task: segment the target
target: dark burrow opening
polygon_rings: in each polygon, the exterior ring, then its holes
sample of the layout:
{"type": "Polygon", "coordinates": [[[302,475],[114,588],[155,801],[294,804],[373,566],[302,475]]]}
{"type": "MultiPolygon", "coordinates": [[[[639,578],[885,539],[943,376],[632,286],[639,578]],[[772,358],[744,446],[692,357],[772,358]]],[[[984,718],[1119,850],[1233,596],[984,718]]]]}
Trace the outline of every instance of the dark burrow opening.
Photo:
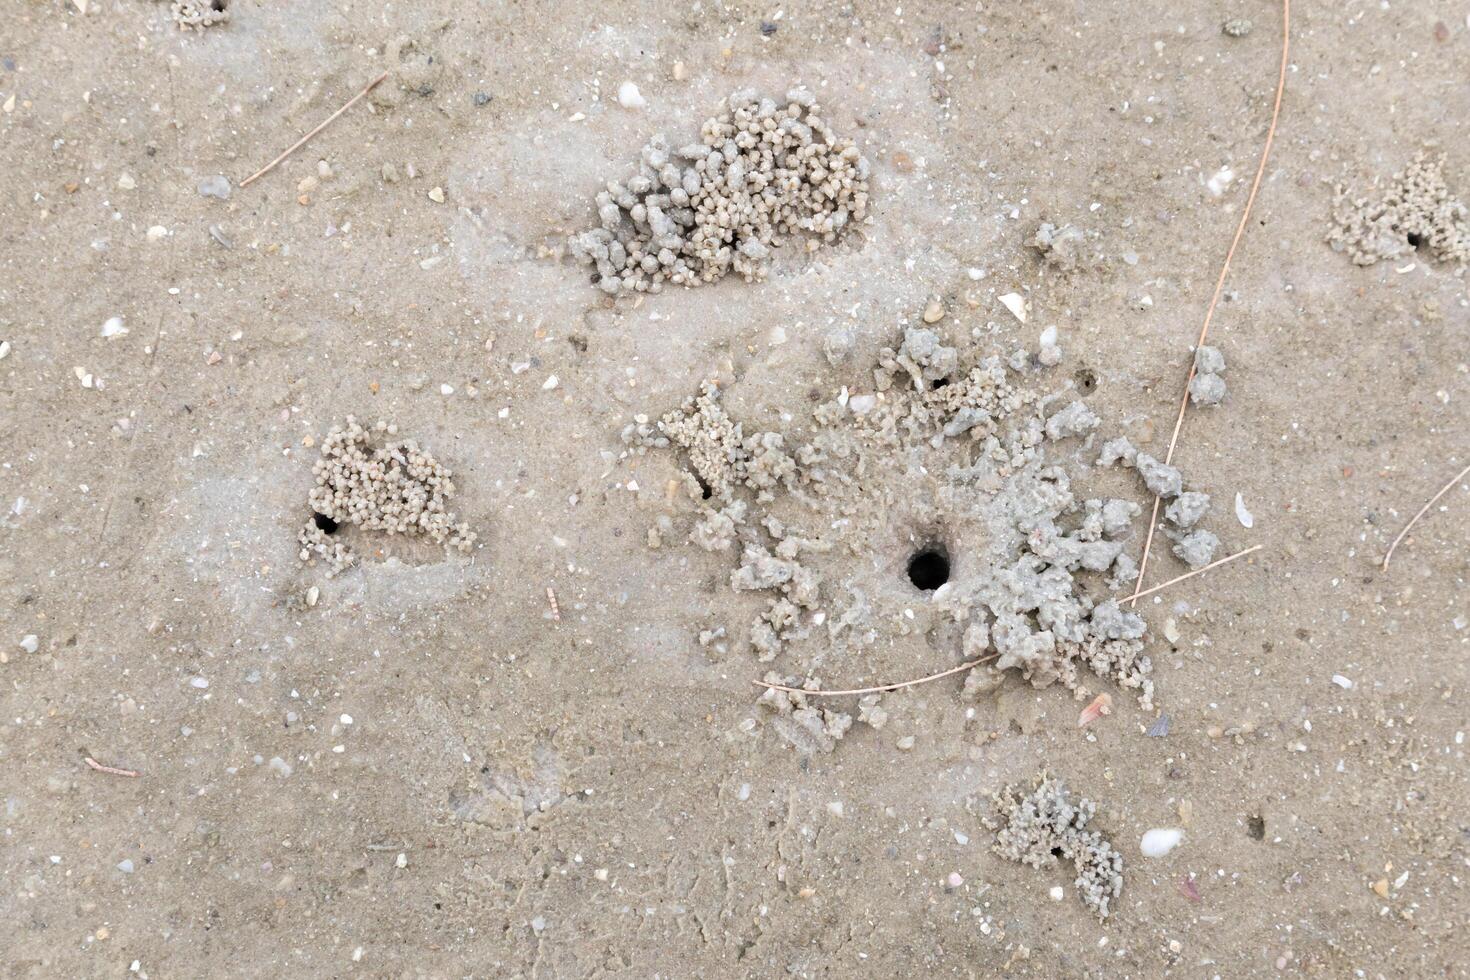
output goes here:
{"type": "Polygon", "coordinates": [[[1410,233],[1406,235],[1408,245],[1417,250],[1423,247],[1426,243],[1424,237],[1417,233],[1410,233]]]}
{"type": "Polygon", "coordinates": [[[948,555],[942,547],[932,545],[921,549],[913,554],[908,563],[908,578],[914,586],[923,591],[933,591],[948,582],[950,574],[950,563],[948,555]]]}
{"type": "Polygon", "coordinates": [[[325,514],[315,512],[313,515],[313,521],[316,527],[328,535],[334,534],[338,529],[339,525],[337,521],[325,514]]]}

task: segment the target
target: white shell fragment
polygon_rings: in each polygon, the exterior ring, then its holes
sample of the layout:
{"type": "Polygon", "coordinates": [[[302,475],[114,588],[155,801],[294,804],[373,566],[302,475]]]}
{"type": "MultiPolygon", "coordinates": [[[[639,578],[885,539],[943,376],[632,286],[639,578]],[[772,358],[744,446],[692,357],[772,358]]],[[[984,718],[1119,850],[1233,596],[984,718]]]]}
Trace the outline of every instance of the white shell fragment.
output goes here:
{"type": "Polygon", "coordinates": [[[617,100],[622,107],[630,109],[640,109],[646,107],[647,103],[636,84],[630,80],[622,83],[619,87],[617,94],[617,100]]]}
{"type": "Polygon", "coordinates": [[[109,339],[126,335],[129,331],[124,324],[123,318],[119,316],[115,316],[106,320],[101,327],[100,336],[109,339]]]}
{"type": "Polygon", "coordinates": [[[1163,857],[1171,851],[1182,841],[1183,835],[1182,830],[1171,828],[1157,828],[1147,831],[1142,837],[1140,847],[1141,853],[1146,857],[1163,857]]]}
{"type": "Polygon", "coordinates": [[[1253,527],[1254,522],[1253,515],[1246,507],[1241,493],[1237,492],[1235,496],[1235,513],[1241,525],[1248,529],[1253,527]]]}
{"type": "Polygon", "coordinates": [[[1018,321],[1024,324],[1027,319],[1027,312],[1024,298],[1017,293],[1012,292],[998,296],[999,301],[1016,317],[1018,321]]]}

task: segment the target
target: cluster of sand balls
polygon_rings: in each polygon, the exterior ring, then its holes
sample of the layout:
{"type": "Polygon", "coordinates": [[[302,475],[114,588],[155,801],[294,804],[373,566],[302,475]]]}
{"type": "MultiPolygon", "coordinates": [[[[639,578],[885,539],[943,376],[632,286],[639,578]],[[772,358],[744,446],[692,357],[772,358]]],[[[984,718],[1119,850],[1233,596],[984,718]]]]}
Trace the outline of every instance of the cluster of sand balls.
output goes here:
{"type": "MultiPolygon", "coordinates": [[[[341,524],[394,534],[421,535],[468,553],[477,538],[465,523],[455,523],[455,515],[447,510],[447,502],[455,490],[450,471],[411,440],[393,441],[374,448],[368,430],[349,415],[345,427],[333,427],[321,445],[321,456],[314,466],[315,485],[308,496],[313,515],[299,535],[301,560],[310,563],[317,557],[326,562],[331,576],[354,563],[350,550],[330,537],[341,524]]],[[[397,426],[379,421],[374,428],[378,435],[397,436],[397,426]]]]}
{"type": "Polygon", "coordinates": [[[836,241],[850,225],[867,218],[869,165],[850,139],[839,139],[820,116],[812,94],[792,89],[783,104],[745,90],[729,96],[725,113],[704,123],[700,142],[671,152],[666,138],[657,136],[643,149],[638,172],[624,181],[611,181],[595,196],[601,227],[574,236],[569,243],[573,256],[596,267],[600,287],[609,294],[637,291],[658,292],[664,283],[693,286],[718,280],[732,269],[750,281],[764,278],[769,251],[797,232],[810,235],[809,248],[836,241]]]}

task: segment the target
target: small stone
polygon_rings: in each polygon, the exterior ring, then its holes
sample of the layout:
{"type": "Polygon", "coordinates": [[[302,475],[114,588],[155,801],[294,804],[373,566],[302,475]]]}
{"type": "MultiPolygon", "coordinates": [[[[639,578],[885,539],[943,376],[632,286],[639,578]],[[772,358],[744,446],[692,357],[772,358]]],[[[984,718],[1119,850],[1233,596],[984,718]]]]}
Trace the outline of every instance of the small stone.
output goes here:
{"type": "Polygon", "coordinates": [[[683,81],[687,79],[687,67],[683,61],[676,61],[673,66],[672,71],[672,75],[675,81],[683,81]]]}
{"type": "Polygon", "coordinates": [[[117,869],[124,874],[130,874],[134,872],[135,868],[134,862],[130,859],[125,859],[116,865],[117,869]]]}
{"type": "Polygon", "coordinates": [[[406,853],[400,852],[397,856],[395,863],[395,866],[399,869],[405,869],[408,865],[408,858],[406,853]]]}
{"type": "Polygon", "coordinates": [[[318,160],[317,169],[318,177],[323,180],[327,180],[333,178],[334,172],[327,160],[318,160]]]}
{"type": "Polygon", "coordinates": [[[1158,828],[1146,832],[1141,839],[1140,848],[1142,855],[1152,858],[1165,856],[1173,850],[1182,840],[1183,834],[1182,830],[1167,828],[1158,828]]]}
{"type": "Polygon", "coordinates": [[[898,749],[904,751],[908,751],[914,748],[916,741],[915,737],[911,735],[907,735],[899,738],[895,744],[898,749]]]}
{"type": "Polygon", "coordinates": [[[1050,898],[1054,901],[1060,902],[1064,899],[1065,893],[1063,886],[1054,886],[1050,888],[1049,893],[1050,898]]]}
{"type": "Polygon", "coordinates": [[[0,341],[0,360],[5,359],[10,353],[12,348],[10,343],[7,341],[0,341]]]}
{"type": "Polygon", "coordinates": [[[933,324],[943,319],[946,314],[946,310],[941,301],[937,298],[931,298],[922,313],[923,321],[927,324],[933,324]]]}
{"type": "Polygon", "coordinates": [[[1371,886],[1373,891],[1382,898],[1388,898],[1389,894],[1389,884],[1387,878],[1381,878],[1371,886]]]}
{"type": "Polygon", "coordinates": [[[381,175],[383,180],[387,183],[397,183],[399,179],[398,170],[390,163],[383,163],[381,170],[381,175]]]}
{"type": "Polygon", "coordinates": [[[559,380],[557,376],[553,374],[546,379],[542,386],[542,390],[552,390],[558,387],[559,383],[559,380]]]}
{"type": "Polygon", "coordinates": [[[1023,325],[1027,319],[1027,313],[1025,301],[1018,293],[1013,292],[1001,295],[998,299],[1016,318],[1023,325]]]}
{"type": "Polygon", "coordinates": [[[1227,36],[1239,38],[1247,36],[1253,29],[1253,22],[1246,18],[1233,18],[1225,21],[1222,26],[1222,30],[1227,36]]]}
{"type": "Polygon", "coordinates": [[[101,328],[100,336],[104,338],[109,339],[126,335],[130,331],[125,327],[123,318],[118,316],[114,316],[105,321],[101,328]]]}
{"type": "Polygon", "coordinates": [[[488,104],[492,101],[492,96],[482,91],[477,91],[472,98],[473,104],[477,107],[482,107],[488,104]]]}
{"type": "Polygon", "coordinates": [[[129,173],[122,173],[117,180],[117,185],[120,189],[127,190],[135,189],[137,185],[136,180],[129,173]]]}
{"type": "Polygon", "coordinates": [[[648,104],[636,84],[630,80],[622,83],[619,87],[617,94],[617,101],[623,107],[629,109],[642,109],[648,104]]]}
{"type": "Polygon", "coordinates": [[[445,199],[445,194],[441,186],[436,186],[427,193],[430,200],[436,203],[443,203],[445,199]]]}
{"type": "Polygon", "coordinates": [[[297,190],[300,195],[308,195],[315,191],[319,185],[319,179],[313,175],[309,175],[298,182],[297,190]]]}
{"type": "Polygon", "coordinates": [[[1354,686],[1354,682],[1350,679],[1340,674],[1334,674],[1331,679],[1334,684],[1345,690],[1351,690],[1354,686]]]}
{"type": "Polygon", "coordinates": [[[198,182],[196,189],[201,196],[225,200],[229,199],[232,189],[229,179],[222,175],[214,175],[203,179],[198,182]]]}
{"type": "Polygon", "coordinates": [[[38,637],[34,634],[26,634],[19,642],[19,647],[25,652],[29,654],[35,654],[39,648],[39,642],[38,637]]]}
{"type": "Polygon", "coordinates": [[[309,607],[315,607],[319,601],[320,591],[319,586],[312,586],[307,590],[306,597],[306,602],[309,607]]]}
{"type": "Polygon", "coordinates": [[[156,242],[161,240],[168,235],[168,231],[166,227],[159,225],[149,226],[145,234],[148,241],[152,242],[156,242]]]}

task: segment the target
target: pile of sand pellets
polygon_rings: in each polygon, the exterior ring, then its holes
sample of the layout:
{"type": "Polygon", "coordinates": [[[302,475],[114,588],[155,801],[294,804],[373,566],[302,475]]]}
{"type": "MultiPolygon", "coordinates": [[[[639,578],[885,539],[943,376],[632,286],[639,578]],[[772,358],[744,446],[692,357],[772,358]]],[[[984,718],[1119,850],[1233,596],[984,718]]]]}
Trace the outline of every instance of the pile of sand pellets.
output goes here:
{"type": "Polygon", "coordinates": [[[1347,252],[1357,265],[1370,265],[1385,259],[1395,259],[1422,249],[1441,262],[1462,266],[1470,263],[1470,209],[1450,192],[1443,175],[1443,160],[1429,160],[1421,152],[1405,170],[1397,174],[1375,196],[1352,197],[1346,187],[1338,185],[1334,206],[1334,225],[1327,240],[1335,250],[1347,252]]]}
{"type": "MultiPolygon", "coordinates": [[[[351,566],[356,557],[344,543],[333,538],[340,527],[350,525],[366,530],[425,537],[467,553],[478,537],[446,507],[455,490],[451,472],[412,440],[394,441],[373,447],[369,431],[348,415],[345,426],[334,427],[322,442],[320,459],[314,465],[315,484],[308,498],[313,515],[299,533],[300,559],[309,564],[324,561],[329,578],[351,566]]],[[[397,426],[381,421],[373,427],[376,435],[397,436],[397,426]]]]}
{"type": "MultiPolygon", "coordinates": [[[[826,666],[850,675],[841,655],[871,645],[885,629],[907,630],[906,612],[922,594],[900,574],[874,572],[904,560],[879,554],[881,542],[909,541],[902,529],[931,538],[952,572],[926,598],[925,608],[957,636],[956,662],[990,657],[966,675],[967,698],[997,689],[1009,671],[1040,687],[1059,682],[1081,698],[1091,695],[1083,672],[1134,691],[1144,709],[1152,708],[1153,685],[1144,620],[1109,594],[1132,588],[1138,569],[1127,547],[1141,504],[1135,500],[1075,494],[1072,481],[1118,463],[1136,470],[1144,489],[1167,499],[1166,527],[1179,557],[1195,567],[1208,561],[1219,541],[1199,525],[1209,508],[1208,495],[1184,489],[1183,474],[1119,438],[1092,448],[1101,420],[1069,387],[1041,395],[1035,385],[1047,373],[1037,353],[963,354],[932,329],[907,328],[898,347],[884,349],[860,392],[847,389],[813,410],[811,437],[798,445],[781,432],[749,431],[728,415],[714,383],[656,422],[639,415],[622,432],[630,455],[668,449],[678,455],[690,510],[686,534],[696,546],[736,557],[729,586],[766,597],[746,635],[750,650],[762,664],[784,658],[782,673],[769,672],[766,680],[814,691],[826,666]]],[[[774,726],[798,748],[828,750],[846,728],[846,720],[827,709],[811,710],[803,696],[769,690],[762,703],[794,724],[774,726]]],[[[649,534],[655,546],[678,531],[667,514],[649,534]]]]}
{"type": "Polygon", "coordinates": [[[623,181],[611,181],[595,196],[601,227],[574,236],[569,243],[574,257],[596,268],[600,287],[609,294],[660,290],[665,283],[694,286],[719,280],[732,270],[751,282],[765,277],[770,253],[792,235],[806,234],[809,248],[837,241],[850,226],[867,218],[869,166],[851,139],[839,139],[827,125],[809,91],[788,91],[784,104],[745,90],[729,96],[725,113],[705,121],[699,142],[674,150],[661,134],[644,147],[638,171],[623,181]]]}
{"type": "Polygon", "coordinates": [[[1028,794],[1009,787],[991,798],[997,815],[990,825],[996,832],[995,853],[1009,860],[1040,868],[1056,865],[1058,856],[1073,863],[1076,873],[1074,884],[1083,903],[1103,920],[1109,915],[1111,899],[1120,896],[1123,883],[1123,864],[1121,855],[1097,830],[1087,827],[1097,808],[1087,797],[1073,800],[1064,783],[1043,773],[1028,794]]]}
{"type": "Polygon", "coordinates": [[[181,30],[202,30],[209,27],[226,23],[230,20],[230,14],[227,8],[227,0],[171,0],[172,15],[181,30]]]}

